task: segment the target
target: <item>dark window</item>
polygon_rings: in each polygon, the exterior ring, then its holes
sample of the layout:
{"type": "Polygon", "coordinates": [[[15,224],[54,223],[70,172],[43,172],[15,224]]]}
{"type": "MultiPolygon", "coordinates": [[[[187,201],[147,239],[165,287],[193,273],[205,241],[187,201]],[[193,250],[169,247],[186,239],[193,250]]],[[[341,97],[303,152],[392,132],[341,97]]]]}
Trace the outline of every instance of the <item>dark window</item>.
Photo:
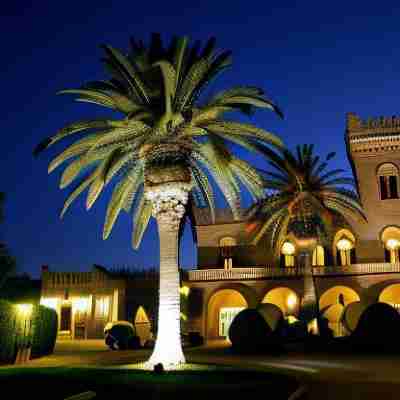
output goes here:
{"type": "Polygon", "coordinates": [[[395,176],[389,176],[389,184],[390,194],[390,198],[398,198],[397,178],[396,176],[395,176]]]}
{"type": "Polygon", "coordinates": [[[65,331],[67,331],[71,329],[71,307],[69,306],[65,307],[62,307],[61,309],[61,313],[60,330],[65,331]]]}
{"type": "Polygon", "coordinates": [[[380,184],[380,188],[381,200],[384,200],[388,198],[388,194],[386,181],[385,176],[380,176],[379,178],[380,184]]]}
{"type": "Polygon", "coordinates": [[[351,264],[356,264],[356,253],[355,248],[352,248],[350,251],[350,260],[351,264]]]}
{"type": "Polygon", "coordinates": [[[390,251],[385,248],[385,255],[384,253],[385,257],[385,262],[389,262],[391,261],[390,252],[390,251]]]}

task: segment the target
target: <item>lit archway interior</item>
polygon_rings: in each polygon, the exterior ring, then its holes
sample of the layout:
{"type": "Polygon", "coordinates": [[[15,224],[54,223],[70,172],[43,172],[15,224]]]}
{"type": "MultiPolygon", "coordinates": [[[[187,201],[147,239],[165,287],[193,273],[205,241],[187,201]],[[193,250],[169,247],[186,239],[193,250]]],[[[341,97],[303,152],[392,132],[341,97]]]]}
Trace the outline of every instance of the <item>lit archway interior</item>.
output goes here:
{"type": "Polygon", "coordinates": [[[400,310],[400,283],[396,283],[388,286],[382,291],[379,297],[379,302],[384,302],[390,305],[398,310],[400,310]]]}
{"type": "Polygon", "coordinates": [[[299,300],[297,294],[293,290],[286,287],[280,287],[270,290],[264,297],[261,303],[271,303],[279,307],[285,316],[292,315],[296,315],[298,311],[299,304],[299,300]]]}
{"type": "Polygon", "coordinates": [[[389,226],[384,229],[381,235],[381,240],[384,246],[385,250],[385,262],[396,263],[400,261],[400,228],[393,226],[389,226]]]}
{"type": "Polygon", "coordinates": [[[347,229],[340,229],[335,235],[333,242],[333,254],[336,255],[336,261],[337,265],[346,266],[352,264],[352,254],[354,251],[356,245],[356,241],[354,236],[352,232],[347,229]]]}
{"type": "Polygon", "coordinates": [[[139,336],[142,346],[149,338],[150,340],[151,332],[151,324],[149,319],[143,307],[141,305],[137,310],[135,318],[134,323],[136,330],[136,335],[139,336]]]}
{"type": "Polygon", "coordinates": [[[319,307],[324,317],[328,319],[330,329],[332,329],[335,336],[342,336],[346,334],[341,320],[345,307],[349,304],[355,302],[360,301],[360,298],[356,291],[346,286],[335,286],[324,292],[319,301],[319,307]]]}
{"type": "Polygon", "coordinates": [[[207,338],[212,339],[226,337],[228,336],[229,326],[236,315],[242,310],[248,307],[247,301],[239,291],[232,289],[222,289],[213,294],[208,303],[207,322],[207,338]]]}

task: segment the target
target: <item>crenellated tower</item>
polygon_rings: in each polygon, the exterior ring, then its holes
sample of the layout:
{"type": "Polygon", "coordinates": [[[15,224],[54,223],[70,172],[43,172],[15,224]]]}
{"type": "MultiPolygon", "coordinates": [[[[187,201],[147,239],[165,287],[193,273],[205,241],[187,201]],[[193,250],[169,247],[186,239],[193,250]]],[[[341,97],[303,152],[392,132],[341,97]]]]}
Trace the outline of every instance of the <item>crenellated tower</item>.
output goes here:
{"type": "Polygon", "coordinates": [[[380,117],[363,120],[354,113],[348,113],[346,124],[346,140],[349,159],[355,173],[362,203],[368,219],[368,224],[358,224],[354,227],[359,239],[357,256],[360,262],[379,261],[383,260],[385,248],[382,237],[383,230],[390,226],[400,227],[399,173],[400,165],[400,117],[380,117]]]}

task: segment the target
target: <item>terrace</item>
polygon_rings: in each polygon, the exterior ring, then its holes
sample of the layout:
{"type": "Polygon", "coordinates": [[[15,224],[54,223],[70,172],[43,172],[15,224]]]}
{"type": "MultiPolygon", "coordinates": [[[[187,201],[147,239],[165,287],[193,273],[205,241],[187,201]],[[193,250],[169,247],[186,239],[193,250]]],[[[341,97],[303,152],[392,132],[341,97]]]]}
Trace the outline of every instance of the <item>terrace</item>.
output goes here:
{"type": "MultiPolygon", "coordinates": [[[[188,270],[188,281],[207,281],[230,280],[246,280],[265,279],[288,278],[299,277],[303,276],[303,269],[299,267],[290,267],[282,268],[268,266],[264,267],[244,267],[228,269],[212,269],[188,270]]],[[[323,266],[313,267],[313,272],[314,276],[331,276],[354,275],[389,274],[400,273],[400,263],[365,263],[361,264],[355,264],[344,266],[323,266]]]]}

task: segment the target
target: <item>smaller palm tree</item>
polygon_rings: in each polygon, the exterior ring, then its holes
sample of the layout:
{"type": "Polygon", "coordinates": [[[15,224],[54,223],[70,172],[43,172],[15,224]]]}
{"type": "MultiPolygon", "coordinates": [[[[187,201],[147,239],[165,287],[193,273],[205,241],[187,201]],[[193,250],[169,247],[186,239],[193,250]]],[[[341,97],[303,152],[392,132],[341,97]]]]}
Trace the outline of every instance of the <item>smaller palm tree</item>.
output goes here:
{"type": "Polygon", "coordinates": [[[316,296],[312,276],[311,262],[312,253],[316,246],[318,240],[326,240],[330,235],[337,220],[346,222],[350,218],[366,220],[359,198],[355,191],[343,187],[343,185],[355,187],[354,179],[343,176],[344,170],[340,169],[327,170],[328,166],[328,161],[334,157],[335,153],[329,153],[323,161],[313,153],[313,145],[305,145],[296,147],[296,154],[292,154],[289,150],[285,149],[278,152],[265,148],[264,154],[275,171],[260,171],[263,175],[265,188],[274,192],[264,200],[255,204],[250,210],[251,215],[256,216],[264,222],[254,236],[253,244],[257,243],[264,235],[268,234],[270,241],[271,249],[277,251],[286,237],[291,237],[296,244],[303,261],[304,275],[304,295],[301,308],[316,308],[316,296]]]}

